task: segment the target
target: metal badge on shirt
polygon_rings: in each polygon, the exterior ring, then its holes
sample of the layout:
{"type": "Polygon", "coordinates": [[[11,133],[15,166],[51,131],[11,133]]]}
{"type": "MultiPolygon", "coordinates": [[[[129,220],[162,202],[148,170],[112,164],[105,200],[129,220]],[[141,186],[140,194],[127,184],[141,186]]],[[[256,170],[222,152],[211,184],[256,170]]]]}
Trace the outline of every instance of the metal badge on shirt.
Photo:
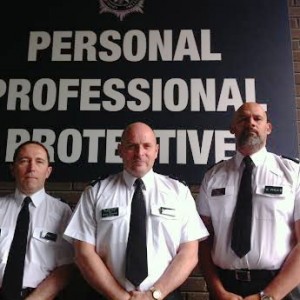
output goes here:
{"type": "Polygon", "coordinates": [[[159,213],[162,215],[175,217],[175,210],[174,208],[164,207],[160,207],[159,209],[159,213]]]}
{"type": "Polygon", "coordinates": [[[56,242],[57,238],[57,234],[45,231],[41,231],[40,234],[40,238],[50,241],[56,242]]]}

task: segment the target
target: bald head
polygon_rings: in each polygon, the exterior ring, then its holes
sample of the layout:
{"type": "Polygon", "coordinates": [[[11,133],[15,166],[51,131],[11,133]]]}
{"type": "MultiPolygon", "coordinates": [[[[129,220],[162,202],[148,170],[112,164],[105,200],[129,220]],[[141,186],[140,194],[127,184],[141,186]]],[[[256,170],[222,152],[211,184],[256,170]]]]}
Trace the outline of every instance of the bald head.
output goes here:
{"type": "Polygon", "coordinates": [[[119,146],[119,154],[122,159],[125,170],[135,177],[143,177],[153,166],[158,153],[158,146],[156,140],[155,134],[151,127],[144,123],[140,122],[136,122],[131,124],[127,126],[123,132],[119,146]]]}
{"type": "Polygon", "coordinates": [[[260,104],[253,102],[245,103],[235,112],[231,125],[230,129],[231,133],[235,134],[236,140],[236,144],[237,150],[241,152],[244,155],[250,155],[258,151],[266,145],[267,136],[271,133],[272,129],[272,125],[268,121],[267,115],[266,113],[260,104]]]}
{"type": "Polygon", "coordinates": [[[139,132],[143,132],[144,134],[148,134],[146,133],[152,134],[156,144],[156,139],[155,134],[152,128],[148,125],[142,122],[136,122],[128,125],[124,130],[122,134],[121,141],[121,143],[125,142],[128,137],[129,136],[130,136],[132,132],[135,133],[139,132]]]}

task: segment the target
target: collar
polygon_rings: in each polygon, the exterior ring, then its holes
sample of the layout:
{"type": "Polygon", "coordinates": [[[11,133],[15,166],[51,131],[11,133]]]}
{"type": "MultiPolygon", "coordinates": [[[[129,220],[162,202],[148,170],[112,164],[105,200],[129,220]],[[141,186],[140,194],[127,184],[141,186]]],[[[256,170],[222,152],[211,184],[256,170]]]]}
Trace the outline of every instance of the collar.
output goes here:
{"type": "MultiPolygon", "coordinates": [[[[251,155],[250,156],[253,162],[256,167],[263,164],[268,153],[266,147],[264,147],[257,152],[251,155]]],[[[239,168],[241,164],[244,157],[241,153],[237,151],[237,152],[234,159],[235,160],[235,164],[237,168],[239,168]]]]}
{"type": "MultiPolygon", "coordinates": [[[[38,207],[45,197],[46,193],[44,188],[42,188],[42,189],[35,193],[31,195],[30,196],[31,199],[34,206],[37,207],[38,207]]],[[[18,206],[21,206],[23,202],[24,198],[28,195],[26,195],[22,193],[17,189],[15,191],[15,201],[16,201],[18,206]]]]}
{"type": "MultiPolygon", "coordinates": [[[[154,184],[154,173],[152,168],[151,170],[142,177],[140,178],[142,179],[146,190],[149,190],[154,184]]],[[[128,173],[126,170],[123,170],[123,178],[127,187],[130,189],[133,187],[134,183],[137,178],[128,173]]]]}

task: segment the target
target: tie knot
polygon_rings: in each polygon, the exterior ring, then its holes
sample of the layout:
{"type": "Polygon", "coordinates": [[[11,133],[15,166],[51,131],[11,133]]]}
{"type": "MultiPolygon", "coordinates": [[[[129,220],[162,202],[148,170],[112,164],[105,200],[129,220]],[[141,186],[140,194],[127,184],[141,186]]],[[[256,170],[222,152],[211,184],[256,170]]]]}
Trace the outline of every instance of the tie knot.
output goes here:
{"type": "Polygon", "coordinates": [[[142,179],[140,178],[138,178],[136,179],[134,184],[136,188],[142,188],[144,184],[142,179]]]}
{"type": "Polygon", "coordinates": [[[249,157],[251,156],[245,156],[243,160],[245,164],[246,168],[252,168],[253,166],[253,162],[251,158],[249,157]]]}
{"type": "Polygon", "coordinates": [[[23,206],[28,206],[32,200],[31,199],[31,198],[27,196],[27,197],[24,198],[23,202],[23,206]]]}

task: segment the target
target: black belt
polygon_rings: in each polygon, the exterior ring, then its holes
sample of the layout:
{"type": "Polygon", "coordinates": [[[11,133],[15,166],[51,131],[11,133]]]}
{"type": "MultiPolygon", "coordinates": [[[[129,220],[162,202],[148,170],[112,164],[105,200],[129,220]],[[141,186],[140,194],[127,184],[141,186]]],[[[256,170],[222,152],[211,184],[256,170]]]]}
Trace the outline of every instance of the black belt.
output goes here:
{"type": "Polygon", "coordinates": [[[270,278],[270,279],[277,275],[278,271],[280,270],[256,270],[242,269],[230,270],[218,268],[219,274],[221,277],[233,280],[249,282],[254,281],[266,280],[270,278]]]}

